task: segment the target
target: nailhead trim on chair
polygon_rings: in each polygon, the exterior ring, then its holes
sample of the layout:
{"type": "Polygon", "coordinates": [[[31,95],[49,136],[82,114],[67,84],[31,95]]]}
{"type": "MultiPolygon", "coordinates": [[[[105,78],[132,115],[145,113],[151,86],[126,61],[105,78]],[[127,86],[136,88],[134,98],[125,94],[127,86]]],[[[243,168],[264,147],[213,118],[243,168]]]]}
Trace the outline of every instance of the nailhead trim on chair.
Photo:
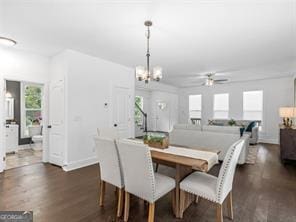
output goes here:
{"type": "Polygon", "coordinates": [[[202,199],[206,199],[212,202],[217,203],[218,203],[217,200],[209,198],[207,195],[208,194],[203,193],[199,193],[191,191],[185,188],[186,189],[183,188],[182,190],[188,193],[190,193],[198,196],[204,198],[202,199]]]}
{"type": "Polygon", "coordinates": [[[236,146],[236,145],[232,148],[231,152],[230,157],[229,157],[225,166],[223,169],[223,172],[221,181],[218,188],[217,202],[220,202],[221,200],[222,185],[224,184],[225,180],[225,175],[229,167],[230,162],[234,153],[236,146]]]}
{"type": "Polygon", "coordinates": [[[153,203],[155,200],[155,192],[156,194],[155,187],[155,179],[153,165],[152,161],[151,156],[150,150],[148,149],[146,154],[147,156],[147,158],[146,158],[148,162],[149,170],[149,175],[152,183],[152,187],[153,203]]]}

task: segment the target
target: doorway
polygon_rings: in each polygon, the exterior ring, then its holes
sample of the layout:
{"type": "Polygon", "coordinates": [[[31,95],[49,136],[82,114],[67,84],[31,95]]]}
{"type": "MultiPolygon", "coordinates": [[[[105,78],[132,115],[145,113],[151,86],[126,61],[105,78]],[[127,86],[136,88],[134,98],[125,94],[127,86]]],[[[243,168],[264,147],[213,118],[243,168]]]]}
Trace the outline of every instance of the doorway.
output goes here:
{"type": "Polygon", "coordinates": [[[4,151],[4,169],[6,170],[42,162],[43,161],[44,127],[43,129],[44,124],[45,108],[44,84],[23,81],[11,80],[4,80],[4,87],[5,91],[4,98],[4,126],[4,139],[3,143],[4,151]]]}

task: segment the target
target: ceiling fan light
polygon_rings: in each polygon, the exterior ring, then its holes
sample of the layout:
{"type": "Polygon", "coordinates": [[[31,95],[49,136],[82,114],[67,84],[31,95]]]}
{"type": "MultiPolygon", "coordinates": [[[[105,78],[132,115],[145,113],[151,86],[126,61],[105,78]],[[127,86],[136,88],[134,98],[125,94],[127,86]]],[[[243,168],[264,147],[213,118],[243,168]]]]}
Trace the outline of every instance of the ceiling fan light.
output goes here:
{"type": "Polygon", "coordinates": [[[147,72],[146,69],[142,66],[137,66],[135,70],[135,72],[137,80],[141,81],[145,79],[146,73],[147,72]]]}
{"type": "Polygon", "coordinates": [[[162,79],[162,68],[159,66],[157,66],[153,68],[153,79],[157,81],[161,81],[159,80],[162,79]]]}
{"type": "Polygon", "coordinates": [[[17,43],[15,40],[4,37],[0,37],[0,45],[8,47],[16,45],[17,43]]]}
{"type": "Polygon", "coordinates": [[[207,80],[206,78],[205,85],[208,86],[213,86],[214,82],[214,80],[209,78],[207,80]]]}

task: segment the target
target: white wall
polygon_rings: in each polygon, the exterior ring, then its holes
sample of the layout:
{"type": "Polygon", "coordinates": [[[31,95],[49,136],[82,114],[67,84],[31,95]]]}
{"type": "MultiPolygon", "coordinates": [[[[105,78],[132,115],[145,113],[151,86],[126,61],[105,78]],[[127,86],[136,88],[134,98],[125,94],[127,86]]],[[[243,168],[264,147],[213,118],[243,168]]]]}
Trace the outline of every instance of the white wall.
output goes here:
{"type": "MultiPolygon", "coordinates": [[[[4,83],[3,85],[4,79],[13,80],[32,82],[45,83],[44,93],[47,94],[47,83],[50,65],[50,61],[48,57],[43,56],[10,48],[0,48],[0,82],[1,80],[0,89],[0,102],[1,106],[0,119],[1,124],[4,122],[2,109],[3,111],[5,107],[2,107],[3,101],[3,97],[4,89],[3,91],[4,83]]],[[[5,148],[1,142],[0,143],[0,156],[1,160],[5,152],[5,148]]],[[[3,127],[0,127],[0,141],[2,141],[4,141],[3,134],[3,127]]],[[[44,161],[46,158],[47,153],[44,153],[44,161]]],[[[3,170],[0,162],[0,172],[3,170]]],[[[46,142],[45,140],[44,146],[46,146],[46,142]]],[[[48,121],[45,118],[44,122],[48,121]]]]}
{"type": "Polygon", "coordinates": [[[261,133],[260,131],[260,140],[263,142],[278,143],[279,131],[278,125],[281,121],[278,111],[281,106],[293,106],[294,84],[293,78],[282,78],[278,79],[273,79],[254,81],[242,82],[219,85],[216,85],[212,87],[206,87],[186,88],[180,89],[179,100],[179,119],[181,123],[187,123],[189,118],[189,106],[188,95],[202,94],[202,124],[207,124],[208,119],[213,119],[213,95],[217,93],[229,93],[229,102],[230,106],[229,114],[229,118],[239,119],[243,118],[243,91],[263,90],[264,105],[263,116],[263,128],[261,133]]]}
{"type": "MultiPolygon", "coordinates": [[[[173,125],[178,122],[178,92],[179,92],[178,88],[165,84],[157,82],[151,82],[147,84],[143,82],[136,81],[136,91],[135,95],[143,96],[144,100],[144,110],[148,116],[148,130],[152,130],[171,131],[173,125]],[[167,108],[162,111],[158,109],[157,104],[159,101],[167,103],[167,108]]],[[[136,127],[136,136],[142,135],[136,127]]]]}
{"type": "MultiPolygon", "coordinates": [[[[96,162],[96,155],[93,137],[97,132],[97,128],[113,127],[112,96],[112,90],[114,86],[129,87],[133,105],[134,101],[134,70],[105,60],[70,50],[67,50],[61,54],[64,56],[57,55],[62,63],[67,62],[66,75],[66,125],[66,160],[64,169],[69,170],[96,162]],[[103,106],[108,102],[108,107],[103,106]]],[[[134,133],[133,120],[130,130],[132,137],[134,133]]],[[[130,106],[130,115],[133,117],[134,108],[130,106]]]]}
{"type": "Polygon", "coordinates": [[[0,72],[1,78],[5,77],[6,78],[14,80],[30,81],[37,82],[46,83],[48,79],[50,63],[50,59],[47,57],[19,50],[12,49],[8,49],[0,48],[0,72]]]}

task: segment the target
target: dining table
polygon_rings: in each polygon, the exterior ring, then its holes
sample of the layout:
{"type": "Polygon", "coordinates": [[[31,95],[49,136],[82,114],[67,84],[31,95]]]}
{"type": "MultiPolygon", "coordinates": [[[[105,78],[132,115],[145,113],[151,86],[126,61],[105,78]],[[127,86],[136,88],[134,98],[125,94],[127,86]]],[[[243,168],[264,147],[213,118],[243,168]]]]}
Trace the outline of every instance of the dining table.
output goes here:
{"type": "MultiPolygon", "coordinates": [[[[174,191],[172,201],[173,211],[176,217],[177,218],[181,218],[180,211],[180,182],[186,177],[194,171],[199,171],[207,173],[214,165],[218,164],[218,155],[220,152],[219,150],[206,147],[190,147],[174,144],[170,144],[169,147],[164,149],[149,147],[151,152],[151,156],[154,163],[170,167],[175,168],[175,178],[176,187],[174,191]]],[[[189,207],[196,197],[194,195],[188,194],[185,199],[185,203],[183,207],[184,210],[189,207]]],[[[144,143],[140,140],[134,140],[132,141],[139,143],[144,143]]]]}

